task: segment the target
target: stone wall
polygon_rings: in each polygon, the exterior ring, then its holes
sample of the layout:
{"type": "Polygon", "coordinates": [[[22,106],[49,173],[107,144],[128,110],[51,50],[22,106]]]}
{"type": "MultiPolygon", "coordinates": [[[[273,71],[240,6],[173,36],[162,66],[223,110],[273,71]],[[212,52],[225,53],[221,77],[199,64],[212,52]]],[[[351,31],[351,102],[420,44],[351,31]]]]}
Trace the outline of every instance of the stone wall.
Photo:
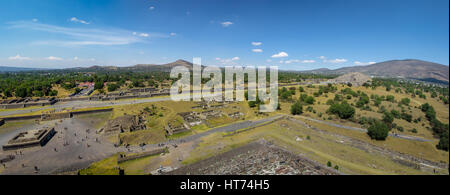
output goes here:
{"type": "Polygon", "coordinates": [[[157,155],[162,153],[166,153],[167,149],[168,148],[159,148],[161,149],[157,149],[150,151],[131,156],[119,155],[118,162],[119,163],[123,163],[123,162],[137,159],[154,155],[157,155]]]}
{"type": "Polygon", "coordinates": [[[69,112],[65,112],[61,113],[56,113],[42,114],[41,117],[41,121],[49,121],[54,120],[67,118],[71,118],[72,116],[73,115],[69,112]]]}
{"type": "Polygon", "coordinates": [[[13,109],[30,107],[35,106],[43,106],[52,105],[57,102],[57,99],[53,98],[52,99],[44,100],[32,101],[34,100],[26,101],[15,101],[5,102],[2,104],[0,104],[0,109],[13,109]]]}
{"type": "MultiPolygon", "coordinates": [[[[83,111],[79,111],[63,113],[53,113],[56,114],[62,114],[57,116],[61,116],[60,117],[64,116],[64,118],[69,118],[73,116],[85,114],[95,113],[108,112],[113,110],[113,108],[109,108],[105,109],[89,110],[83,111]]],[[[4,120],[4,122],[20,120],[40,119],[41,119],[44,114],[42,115],[33,115],[25,116],[9,117],[1,118],[0,120],[4,120]]],[[[51,119],[51,120],[55,120],[56,119],[51,119]]],[[[61,119],[59,118],[58,118],[57,119],[61,119]]]]}
{"type": "Polygon", "coordinates": [[[50,128],[46,130],[43,135],[42,135],[35,140],[25,142],[11,143],[4,145],[2,147],[4,151],[25,148],[33,147],[38,146],[44,146],[56,133],[57,132],[53,129],[55,128],[50,128]]]}

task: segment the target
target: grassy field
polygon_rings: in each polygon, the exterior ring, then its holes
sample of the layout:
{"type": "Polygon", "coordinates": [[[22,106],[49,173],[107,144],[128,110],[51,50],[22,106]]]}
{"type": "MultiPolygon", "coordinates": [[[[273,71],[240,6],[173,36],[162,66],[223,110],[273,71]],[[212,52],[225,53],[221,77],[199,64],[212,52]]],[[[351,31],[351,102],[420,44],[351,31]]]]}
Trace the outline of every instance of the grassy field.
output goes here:
{"type": "Polygon", "coordinates": [[[449,153],[441,150],[436,149],[435,145],[437,144],[438,140],[435,140],[431,142],[424,142],[412,141],[390,137],[388,137],[385,141],[381,141],[371,140],[369,136],[366,133],[348,130],[330,126],[323,124],[305,120],[302,120],[306,123],[312,126],[331,132],[347,136],[353,138],[375,145],[386,148],[403,153],[408,154],[436,162],[449,162],[449,153]]]}
{"type": "Polygon", "coordinates": [[[53,85],[52,89],[58,91],[57,99],[58,98],[65,98],[74,93],[72,92],[74,91],[70,91],[63,88],[58,85],[53,85]]]}
{"type": "Polygon", "coordinates": [[[230,150],[237,147],[262,138],[273,141],[278,145],[282,146],[296,153],[304,155],[325,165],[329,160],[333,165],[338,165],[341,171],[348,174],[430,174],[394,162],[388,157],[370,153],[350,146],[339,143],[336,138],[330,135],[320,133],[288,121],[280,121],[275,123],[231,136],[224,137],[222,133],[215,133],[204,138],[197,148],[190,153],[190,157],[184,160],[182,164],[189,164],[230,150]],[[304,141],[296,141],[297,136],[304,141]]]}
{"type": "Polygon", "coordinates": [[[124,170],[126,175],[141,175],[148,174],[149,170],[146,170],[147,165],[148,165],[150,160],[151,160],[156,156],[147,156],[149,157],[145,157],[137,159],[124,162],[119,164],[119,167],[124,170]]]}
{"type": "MultiPolygon", "coordinates": [[[[409,98],[411,101],[410,106],[403,106],[403,109],[405,109],[406,113],[411,114],[413,119],[421,118],[421,122],[417,123],[410,122],[400,119],[395,119],[394,123],[404,128],[403,132],[398,131],[397,129],[393,129],[393,132],[409,135],[423,137],[429,139],[433,139],[438,140],[433,136],[429,122],[427,121],[424,113],[420,110],[420,106],[425,103],[431,104],[436,109],[437,117],[441,122],[448,124],[449,120],[449,106],[445,105],[436,98],[430,98],[431,94],[424,92],[428,99],[422,99],[417,96],[413,98],[410,94],[397,93],[393,90],[387,92],[385,87],[379,87],[374,90],[370,88],[362,87],[352,87],[353,92],[360,91],[365,93],[369,96],[374,95],[382,96],[393,95],[396,102],[394,103],[383,101],[380,107],[383,106],[389,111],[394,110],[401,111],[402,109],[397,103],[403,98],[409,98]],[[413,133],[411,129],[416,129],[418,133],[413,133]]],[[[326,112],[330,106],[325,103],[330,99],[334,99],[335,95],[343,89],[348,88],[347,86],[337,85],[337,91],[333,93],[324,94],[318,97],[315,97],[315,104],[310,106],[314,108],[315,113],[305,111],[307,106],[303,108],[304,112],[302,115],[317,119],[330,121],[329,118],[331,117],[331,122],[348,126],[365,128],[359,124],[351,122],[347,120],[340,120],[334,115],[329,116],[326,112]]],[[[378,113],[379,107],[374,106],[372,101],[370,101],[369,105],[372,111],[363,110],[356,108],[355,118],[358,119],[363,116],[366,117],[371,117],[381,119],[382,117],[382,113],[378,113]]],[[[282,110],[277,112],[286,114],[290,114],[290,108],[293,102],[281,102],[281,106],[282,110]]],[[[303,86],[306,94],[313,96],[314,92],[318,92],[319,88],[317,85],[315,88],[310,88],[303,86]]],[[[354,97],[351,99],[346,101],[350,104],[355,104],[359,97],[354,97]]],[[[297,87],[296,95],[291,98],[297,100],[300,96],[300,94],[297,87]]]]}
{"type": "Polygon", "coordinates": [[[118,155],[114,155],[101,161],[92,163],[88,168],[80,170],[79,173],[81,175],[118,175],[119,173],[117,162],[118,155]]]}

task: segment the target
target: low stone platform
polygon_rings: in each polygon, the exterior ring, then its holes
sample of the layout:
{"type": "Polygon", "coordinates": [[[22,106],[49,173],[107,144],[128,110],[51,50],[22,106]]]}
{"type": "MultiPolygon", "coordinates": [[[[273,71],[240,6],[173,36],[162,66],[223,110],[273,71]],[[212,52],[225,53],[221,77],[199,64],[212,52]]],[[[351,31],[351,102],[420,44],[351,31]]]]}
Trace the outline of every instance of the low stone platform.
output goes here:
{"type": "Polygon", "coordinates": [[[13,150],[32,147],[39,146],[44,146],[56,133],[56,132],[53,127],[51,128],[47,128],[35,130],[32,130],[25,132],[20,133],[10,140],[7,144],[2,147],[4,151],[9,150],[13,150]]]}

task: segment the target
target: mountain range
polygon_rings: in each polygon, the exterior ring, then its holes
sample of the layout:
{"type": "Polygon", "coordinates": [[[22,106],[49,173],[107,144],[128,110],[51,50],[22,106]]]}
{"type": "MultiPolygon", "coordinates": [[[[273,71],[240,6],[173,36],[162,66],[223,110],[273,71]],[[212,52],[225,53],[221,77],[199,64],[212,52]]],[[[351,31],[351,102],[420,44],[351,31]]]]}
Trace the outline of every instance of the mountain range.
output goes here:
{"type": "MultiPolygon", "coordinates": [[[[328,74],[336,74],[340,75],[355,72],[359,72],[371,76],[379,77],[400,78],[418,79],[422,80],[443,82],[448,84],[449,80],[449,67],[445,65],[419,60],[408,59],[406,60],[394,60],[363,66],[359,66],[345,67],[333,70],[324,68],[306,71],[299,71],[305,73],[328,74]]],[[[153,64],[140,64],[128,67],[106,66],[93,66],[85,68],[70,68],[64,70],[75,71],[91,72],[102,71],[124,71],[147,72],[157,71],[170,72],[173,67],[180,66],[186,67],[192,71],[193,63],[183,60],[178,60],[171,63],[159,65],[153,64]]],[[[26,68],[4,67],[0,67],[0,72],[11,72],[24,71],[43,70],[41,69],[26,68]]]]}
{"type": "Polygon", "coordinates": [[[31,68],[17,67],[1,66],[0,67],[0,72],[17,72],[30,71],[39,70],[43,70],[45,69],[37,68],[31,68]]]}
{"type": "Polygon", "coordinates": [[[327,69],[325,68],[307,71],[302,71],[304,72],[322,74],[344,74],[352,72],[359,72],[368,75],[378,77],[403,78],[436,80],[443,81],[448,83],[449,79],[449,67],[444,65],[420,60],[406,59],[408,60],[393,60],[364,66],[360,66],[346,67],[333,70],[327,69]]]}

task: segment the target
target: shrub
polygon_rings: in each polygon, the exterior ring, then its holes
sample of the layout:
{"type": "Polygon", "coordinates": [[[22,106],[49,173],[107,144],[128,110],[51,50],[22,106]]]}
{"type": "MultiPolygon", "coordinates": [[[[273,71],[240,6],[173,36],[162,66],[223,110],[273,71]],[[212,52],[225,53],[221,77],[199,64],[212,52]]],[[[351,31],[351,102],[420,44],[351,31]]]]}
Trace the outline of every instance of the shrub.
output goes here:
{"type": "Polygon", "coordinates": [[[367,132],[371,139],[380,140],[385,140],[389,133],[389,127],[384,123],[380,121],[376,121],[375,123],[368,128],[368,132],[367,132]]]}
{"type": "Polygon", "coordinates": [[[304,88],[303,87],[299,87],[299,90],[300,92],[304,92],[304,88]]]}
{"type": "Polygon", "coordinates": [[[391,114],[395,117],[394,118],[400,119],[398,118],[401,118],[401,113],[399,111],[395,110],[391,110],[391,114]]]}
{"type": "Polygon", "coordinates": [[[342,119],[348,119],[353,117],[355,113],[355,109],[346,102],[344,102],[340,104],[338,103],[334,103],[336,104],[331,105],[327,112],[334,114],[338,116],[342,119]]]}
{"type": "Polygon", "coordinates": [[[395,101],[395,97],[392,95],[387,95],[386,97],[386,101],[393,102],[395,101]]]}
{"type": "Polygon", "coordinates": [[[412,120],[412,115],[406,113],[402,113],[401,116],[401,118],[409,122],[413,121],[412,120]]]}
{"type": "Polygon", "coordinates": [[[391,113],[387,112],[385,112],[382,119],[383,122],[386,123],[386,124],[391,130],[392,126],[394,120],[394,116],[391,113]]]}
{"type": "Polygon", "coordinates": [[[410,99],[408,98],[404,98],[400,100],[402,101],[400,103],[407,106],[410,104],[410,99]]]}
{"type": "Polygon", "coordinates": [[[309,96],[305,99],[305,103],[310,104],[314,104],[315,100],[314,97],[310,96],[309,96]]]}
{"type": "Polygon", "coordinates": [[[448,131],[444,132],[444,133],[440,135],[440,140],[437,146],[436,146],[437,148],[442,150],[449,151],[449,132],[448,131]]]}
{"type": "Polygon", "coordinates": [[[295,115],[299,115],[303,113],[303,108],[301,103],[299,102],[294,103],[291,107],[291,114],[295,115]]]}

